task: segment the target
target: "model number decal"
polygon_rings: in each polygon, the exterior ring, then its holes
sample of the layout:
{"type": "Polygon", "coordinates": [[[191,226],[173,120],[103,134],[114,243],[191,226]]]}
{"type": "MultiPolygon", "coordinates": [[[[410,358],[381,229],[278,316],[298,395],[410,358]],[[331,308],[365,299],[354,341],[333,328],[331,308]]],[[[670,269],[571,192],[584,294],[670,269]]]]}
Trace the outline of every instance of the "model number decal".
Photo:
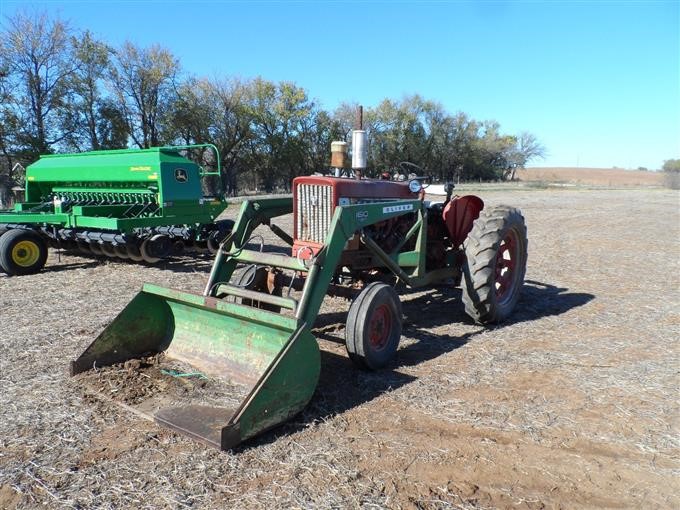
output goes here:
{"type": "Polygon", "coordinates": [[[407,211],[413,210],[413,204],[406,204],[404,205],[400,205],[383,207],[383,214],[390,213],[398,212],[407,211]]]}

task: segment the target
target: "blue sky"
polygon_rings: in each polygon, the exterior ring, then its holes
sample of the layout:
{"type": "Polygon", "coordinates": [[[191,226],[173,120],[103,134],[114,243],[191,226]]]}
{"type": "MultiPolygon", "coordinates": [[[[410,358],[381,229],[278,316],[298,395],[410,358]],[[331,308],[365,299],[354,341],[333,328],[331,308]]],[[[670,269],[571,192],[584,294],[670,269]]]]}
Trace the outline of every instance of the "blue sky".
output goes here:
{"type": "Polygon", "coordinates": [[[549,156],[533,165],[598,167],[659,168],[665,159],[680,157],[680,0],[662,1],[362,1],[115,1],[37,1],[0,0],[0,16],[10,16],[18,9],[37,8],[69,20],[74,28],[91,31],[114,46],[128,39],[139,45],[162,44],[180,58],[185,73],[206,76],[239,76],[294,81],[330,110],[343,101],[355,101],[372,107],[385,97],[396,98],[415,93],[440,102],[451,112],[464,111],[477,120],[496,119],[505,132],[531,131],[547,146],[549,156]]]}

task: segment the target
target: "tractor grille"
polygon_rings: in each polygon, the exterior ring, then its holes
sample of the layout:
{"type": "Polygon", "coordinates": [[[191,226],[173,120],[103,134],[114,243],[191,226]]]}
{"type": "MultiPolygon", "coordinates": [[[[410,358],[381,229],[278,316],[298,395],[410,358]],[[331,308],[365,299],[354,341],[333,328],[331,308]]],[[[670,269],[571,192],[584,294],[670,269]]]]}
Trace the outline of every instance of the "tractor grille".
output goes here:
{"type": "Polygon", "coordinates": [[[296,226],[297,240],[306,241],[317,243],[323,243],[329,229],[334,209],[332,187],[327,185],[299,184],[297,190],[297,202],[296,207],[297,211],[296,226]]]}

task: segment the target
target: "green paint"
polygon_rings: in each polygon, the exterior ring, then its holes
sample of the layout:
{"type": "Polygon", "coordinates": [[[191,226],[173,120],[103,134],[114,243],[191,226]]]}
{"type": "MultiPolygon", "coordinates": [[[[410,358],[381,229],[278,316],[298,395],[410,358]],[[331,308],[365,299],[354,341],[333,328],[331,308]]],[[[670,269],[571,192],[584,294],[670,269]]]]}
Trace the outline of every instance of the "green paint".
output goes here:
{"type": "MultiPolygon", "coordinates": [[[[139,228],[151,226],[204,224],[212,222],[226,207],[226,203],[218,199],[204,200],[201,185],[202,178],[216,172],[206,172],[199,166],[177,152],[183,147],[165,147],[140,150],[115,150],[43,156],[26,169],[26,202],[15,206],[14,211],[0,211],[0,223],[56,225],[67,227],[79,227],[126,232],[139,228]],[[97,203],[114,208],[99,209],[90,205],[70,206],[68,201],[97,203]],[[139,205],[139,214],[130,215],[129,206],[139,205]],[[62,204],[52,202],[54,196],[68,199],[62,204]],[[143,209],[148,203],[155,206],[143,209]]],[[[219,169],[219,154],[216,161],[219,169]]]]}
{"type": "MultiPolygon", "coordinates": [[[[203,296],[146,284],[143,289],[73,365],[74,373],[98,366],[140,356],[144,353],[166,351],[169,356],[186,361],[199,372],[210,377],[226,378],[249,385],[249,394],[234,413],[224,417],[219,409],[212,409],[208,416],[220,416],[218,435],[215,430],[178,424],[181,420],[173,409],[161,410],[157,418],[159,422],[213,445],[229,448],[287,420],[304,408],[314,394],[320,371],[320,349],[309,329],[315,322],[347,241],[365,227],[400,215],[417,213],[418,220],[407,236],[416,236],[416,247],[414,251],[387,254],[369,238],[365,242],[376,258],[411,286],[420,286],[453,276],[459,270],[453,266],[426,273],[427,218],[424,204],[417,199],[336,207],[325,244],[309,266],[302,266],[307,275],[301,297],[293,317],[286,316],[214,298],[220,291],[237,295],[240,289],[227,285],[237,265],[254,262],[258,255],[244,249],[254,229],[276,217],[292,212],[292,198],[277,198],[243,203],[233,230],[216,258],[203,296]],[[407,274],[400,266],[410,268],[407,274]]],[[[297,258],[271,254],[261,257],[260,262],[276,267],[298,270],[302,269],[297,258]]]]}

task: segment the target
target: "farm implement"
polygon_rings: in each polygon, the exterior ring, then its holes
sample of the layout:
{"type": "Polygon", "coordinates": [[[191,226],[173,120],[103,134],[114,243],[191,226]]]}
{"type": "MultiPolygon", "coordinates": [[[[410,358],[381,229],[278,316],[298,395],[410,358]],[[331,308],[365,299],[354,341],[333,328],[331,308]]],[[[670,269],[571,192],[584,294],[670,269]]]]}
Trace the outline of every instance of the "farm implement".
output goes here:
{"type": "Polygon", "coordinates": [[[142,150],[115,150],[44,156],[26,169],[25,201],[15,205],[14,210],[0,212],[0,269],[13,276],[38,273],[46,264],[48,247],[78,250],[87,254],[151,263],[186,248],[215,251],[233,224],[229,221],[215,222],[215,218],[226,208],[226,203],[219,198],[202,196],[202,178],[211,175],[219,175],[219,154],[214,146],[207,144],[189,146],[153,148],[142,150]],[[181,155],[180,151],[194,148],[214,150],[218,169],[210,173],[181,155]]]}
{"type": "MultiPolygon", "coordinates": [[[[426,202],[421,180],[402,182],[310,176],[293,180],[293,198],[275,198],[243,202],[236,225],[219,246],[203,295],[147,285],[71,365],[71,375],[103,377],[109,365],[125,371],[132,361],[169,379],[197,376],[213,393],[202,396],[200,385],[191,386],[193,393],[175,402],[162,392],[132,406],[162,425],[217,448],[228,449],[287,420],[307,406],[316,389],[321,366],[319,346],[312,331],[325,295],[335,295],[353,298],[346,321],[345,346],[351,360],[362,369],[375,370],[386,366],[396,354],[402,327],[401,305],[395,286],[417,288],[461,281],[464,309],[477,323],[488,324],[505,320],[516,305],[523,282],[527,255],[526,226],[519,210],[505,206],[486,207],[480,198],[473,196],[452,197],[452,185],[443,203],[426,202]],[[263,238],[254,231],[265,226],[291,247],[284,254],[268,250],[263,238]],[[273,220],[292,212],[293,233],[284,232],[273,220]]],[[[183,380],[182,389],[191,387],[183,380]]]]}

